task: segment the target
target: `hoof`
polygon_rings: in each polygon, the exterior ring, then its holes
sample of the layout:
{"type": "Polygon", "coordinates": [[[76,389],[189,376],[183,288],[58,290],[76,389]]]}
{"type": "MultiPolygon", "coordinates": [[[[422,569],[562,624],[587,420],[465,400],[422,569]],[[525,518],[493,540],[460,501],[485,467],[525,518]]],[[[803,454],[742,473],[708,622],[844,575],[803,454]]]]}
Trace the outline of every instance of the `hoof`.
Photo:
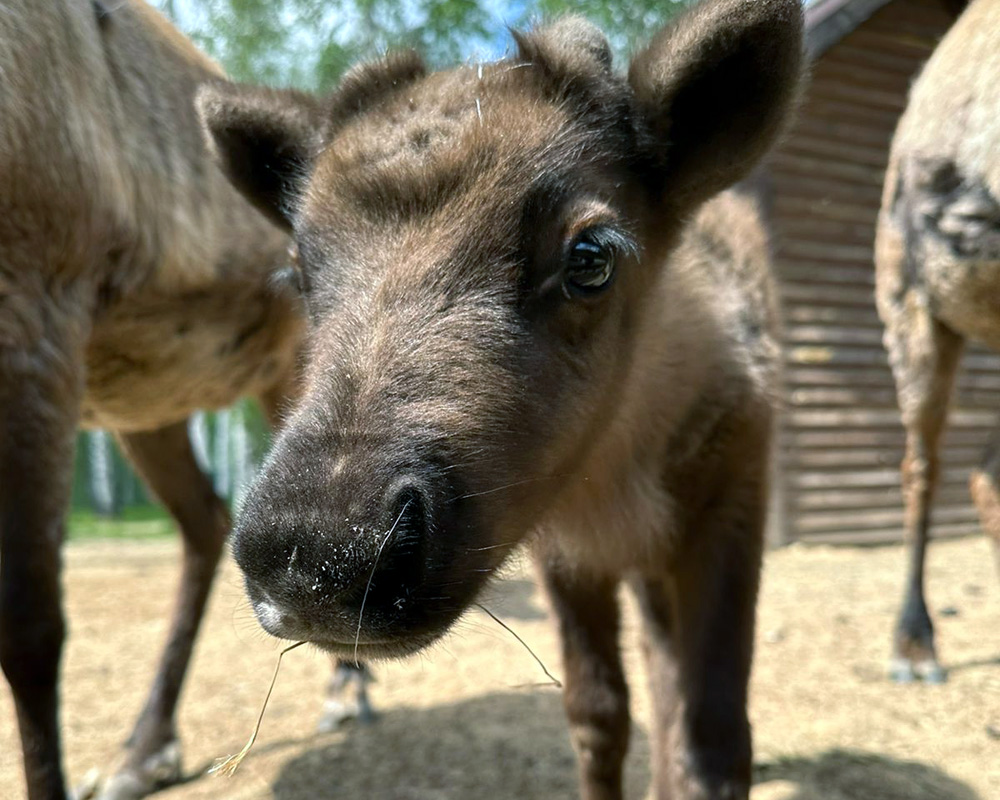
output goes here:
{"type": "Polygon", "coordinates": [[[328,699],[324,704],[321,716],[317,726],[317,733],[330,733],[338,730],[346,724],[352,721],[356,721],[362,724],[371,724],[376,718],[376,714],[368,702],[345,702],[337,700],[328,699]]]}
{"type": "Polygon", "coordinates": [[[914,662],[909,659],[896,658],[890,663],[889,676],[893,682],[902,684],[911,683],[919,680],[931,685],[939,685],[947,682],[947,672],[933,659],[914,662]]]}
{"type": "Polygon", "coordinates": [[[929,661],[917,665],[916,669],[917,673],[926,684],[937,685],[944,684],[947,680],[947,672],[935,661],[929,661]]]}
{"type": "Polygon", "coordinates": [[[180,782],[182,778],[180,745],[175,739],[137,765],[131,764],[127,755],[124,760],[124,766],[120,767],[114,774],[102,781],[96,770],[92,770],[85,780],[83,785],[74,792],[73,797],[77,800],[137,800],[166,787],[180,782]]]}
{"type": "Polygon", "coordinates": [[[354,665],[344,662],[339,662],[328,685],[327,696],[317,728],[317,733],[328,733],[338,730],[349,721],[355,720],[363,724],[371,723],[376,717],[368,698],[367,685],[374,681],[366,665],[354,665]]]}
{"type": "Polygon", "coordinates": [[[889,668],[889,677],[892,682],[902,684],[911,683],[916,680],[916,675],[910,661],[906,659],[893,659],[889,668]]]}
{"type": "Polygon", "coordinates": [[[371,724],[378,718],[376,713],[369,703],[365,702],[360,706],[357,717],[358,721],[363,724],[371,724]]]}

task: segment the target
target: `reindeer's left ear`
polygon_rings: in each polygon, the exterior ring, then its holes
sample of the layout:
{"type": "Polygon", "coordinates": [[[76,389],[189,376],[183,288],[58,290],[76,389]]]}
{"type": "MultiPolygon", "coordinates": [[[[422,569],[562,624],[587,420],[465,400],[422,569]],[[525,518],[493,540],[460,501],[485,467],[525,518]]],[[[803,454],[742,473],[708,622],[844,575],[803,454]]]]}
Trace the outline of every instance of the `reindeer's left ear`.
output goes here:
{"type": "Polygon", "coordinates": [[[802,74],[802,0],[704,0],[658,34],[632,61],[628,77],[639,108],[654,136],[654,159],[659,165],[663,199],[683,204],[697,203],[747,175],[775,141],[796,98],[802,74]]]}
{"type": "Polygon", "coordinates": [[[292,90],[275,90],[223,82],[204,85],[198,92],[196,104],[209,144],[222,168],[236,188],[273,221],[288,232],[292,227],[297,203],[321,146],[327,117],[315,97],[292,90]]]}

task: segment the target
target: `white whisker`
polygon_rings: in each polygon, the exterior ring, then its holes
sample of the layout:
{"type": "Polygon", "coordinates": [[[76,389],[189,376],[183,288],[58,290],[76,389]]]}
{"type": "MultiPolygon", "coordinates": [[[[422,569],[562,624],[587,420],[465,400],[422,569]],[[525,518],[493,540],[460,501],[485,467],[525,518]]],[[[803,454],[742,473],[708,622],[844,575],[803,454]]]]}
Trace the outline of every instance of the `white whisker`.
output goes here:
{"type": "Polygon", "coordinates": [[[400,511],[395,521],[379,546],[370,576],[368,580],[359,613],[359,620],[356,635],[356,639],[354,653],[355,666],[360,668],[358,653],[360,637],[363,619],[363,612],[372,581],[377,568],[377,565],[384,547],[396,528],[411,501],[407,500],[400,511]]]}
{"type": "Polygon", "coordinates": [[[487,551],[501,548],[514,546],[517,542],[505,542],[497,544],[482,547],[470,548],[466,548],[466,552],[474,552],[487,551]]]}
{"type": "Polygon", "coordinates": [[[539,482],[547,480],[552,480],[565,476],[555,475],[553,476],[545,476],[525,479],[497,487],[487,490],[467,494],[454,498],[456,500],[461,500],[493,493],[533,482],[539,482]]]}

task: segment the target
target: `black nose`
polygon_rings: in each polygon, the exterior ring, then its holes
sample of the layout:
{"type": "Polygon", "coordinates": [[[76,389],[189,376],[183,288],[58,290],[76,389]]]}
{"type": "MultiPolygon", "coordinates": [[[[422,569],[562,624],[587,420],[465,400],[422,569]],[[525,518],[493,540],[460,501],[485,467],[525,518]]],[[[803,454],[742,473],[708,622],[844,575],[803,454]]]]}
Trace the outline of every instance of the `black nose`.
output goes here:
{"type": "Polygon", "coordinates": [[[308,500],[303,494],[273,488],[275,484],[261,486],[239,519],[233,539],[233,553],[250,586],[281,607],[313,625],[329,625],[340,619],[355,617],[364,606],[365,616],[374,622],[376,617],[403,611],[412,588],[419,583],[423,575],[424,547],[430,528],[428,495],[415,477],[401,476],[390,483],[379,502],[354,504],[354,508],[366,508],[365,513],[346,513],[327,497],[320,506],[315,492],[308,500]]]}

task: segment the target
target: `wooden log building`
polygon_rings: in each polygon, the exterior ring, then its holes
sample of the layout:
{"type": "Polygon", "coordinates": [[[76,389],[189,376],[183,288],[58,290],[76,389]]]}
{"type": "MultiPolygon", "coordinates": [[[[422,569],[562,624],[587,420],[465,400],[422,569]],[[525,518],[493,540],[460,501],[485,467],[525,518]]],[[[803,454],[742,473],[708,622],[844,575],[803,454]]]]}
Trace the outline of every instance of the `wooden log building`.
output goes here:
{"type": "MultiPolygon", "coordinates": [[[[779,436],[772,538],[774,542],[880,543],[901,539],[903,510],[899,472],[905,438],[874,300],[873,242],[890,141],[916,75],[962,6],[946,0],[817,0],[807,6],[807,44],[813,60],[811,77],[796,124],[770,161],[771,214],[785,325],[785,403],[779,436]]],[[[932,517],[935,536],[960,535],[978,530],[977,516],[968,491],[968,473],[981,457],[1000,410],[1000,357],[974,345],[966,350],[943,446],[941,483],[932,517]]]]}

